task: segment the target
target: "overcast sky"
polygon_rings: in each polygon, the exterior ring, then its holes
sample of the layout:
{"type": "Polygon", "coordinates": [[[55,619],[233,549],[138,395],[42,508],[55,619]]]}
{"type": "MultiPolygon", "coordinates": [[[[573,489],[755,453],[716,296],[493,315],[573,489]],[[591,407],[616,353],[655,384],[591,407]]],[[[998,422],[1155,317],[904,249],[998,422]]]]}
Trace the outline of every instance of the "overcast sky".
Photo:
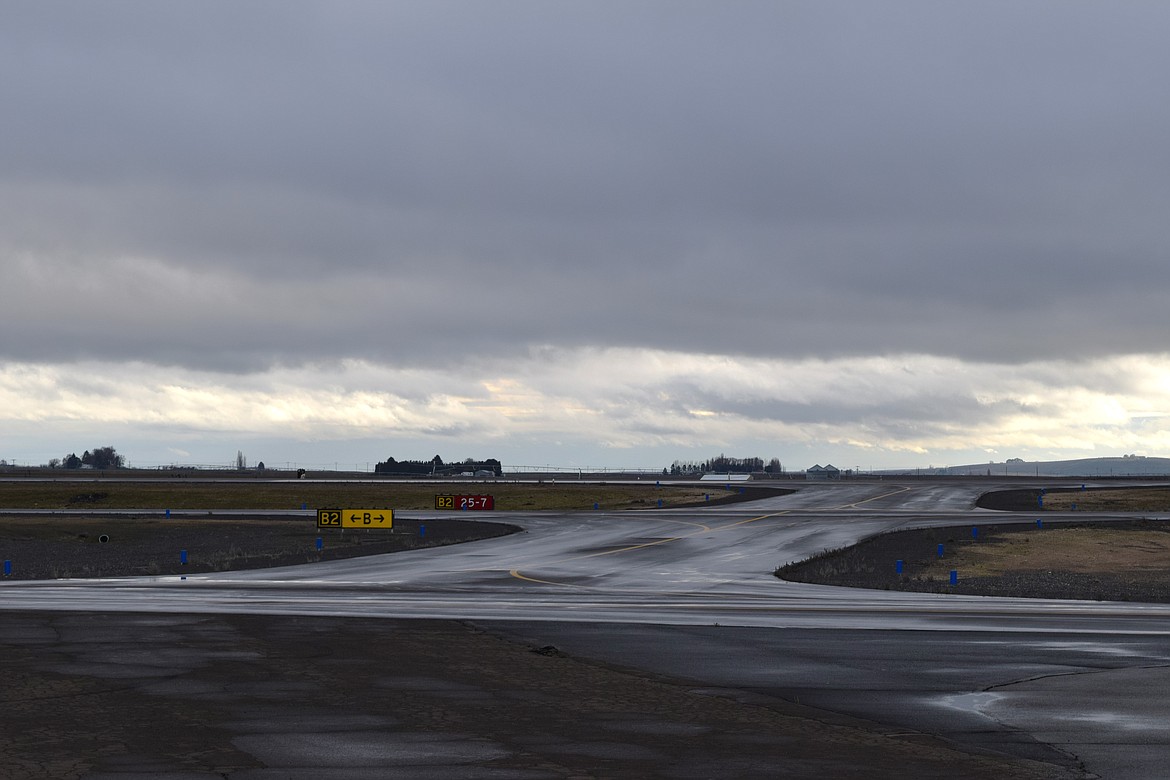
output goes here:
{"type": "Polygon", "coordinates": [[[1170,46],[1170,6],[1160,2],[869,2],[338,2],[0,2],[0,457],[22,465],[110,444],[136,464],[260,462],[361,467],[383,459],[493,457],[518,465],[658,467],[718,455],[776,457],[793,470],[819,463],[871,468],[1170,452],[1170,46]]]}

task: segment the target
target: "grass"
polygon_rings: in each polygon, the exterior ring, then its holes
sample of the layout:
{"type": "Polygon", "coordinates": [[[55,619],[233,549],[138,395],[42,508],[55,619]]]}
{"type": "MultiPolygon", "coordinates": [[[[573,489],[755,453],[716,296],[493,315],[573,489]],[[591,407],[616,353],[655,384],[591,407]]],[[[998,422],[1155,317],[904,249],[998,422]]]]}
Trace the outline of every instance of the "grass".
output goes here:
{"type": "Polygon", "coordinates": [[[1097,512],[1123,511],[1144,512],[1170,512],[1170,486],[1158,488],[1097,488],[1085,490],[1049,491],[1044,496],[1043,509],[1049,511],[1071,511],[1075,507],[1076,511],[1097,512]]]}
{"type": "Polygon", "coordinates": [[[93,509],[219,509],[298,510],[302,508],[358,508],[435,509],[436,494],[493,494],[496,510],[591,510],[596,502],[605,511],[657,506],[660,499],[664,507],[703,502],[707,493],[714,499],[725,494],[721,489],[685,486],[625,485],[547,483],[541,484],[503,483],[452,483],[426,484],[390,482],[373,484],[296,482],[276,483],[224,482],[159,483],[98,481],[86,482],[0,482],[0,507],[8,509],[86,510],[93,509]]]}
{"type": "Polygon", "coordinates": [[[950,570],[960,569],[966,577],[999,576],[1012,571],[1061,571],[1090,574],[1124,572],[1131,575],[1145,574],[1162,576],[1170,567],[1170,530],[1133,530],[1096,527],[1069,527],[996,534],[977,544],[967,544],[954,549],[945,560],[936,562],[918,573],[925,577],[946,578],[950,570]]]}

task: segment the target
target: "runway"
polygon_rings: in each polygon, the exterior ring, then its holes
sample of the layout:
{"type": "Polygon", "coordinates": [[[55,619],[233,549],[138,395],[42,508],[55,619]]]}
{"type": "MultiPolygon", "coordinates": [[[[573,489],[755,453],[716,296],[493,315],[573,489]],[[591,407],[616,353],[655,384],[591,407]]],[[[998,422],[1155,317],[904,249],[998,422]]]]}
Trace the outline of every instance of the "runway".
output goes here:
{"type": "MultiPolygon", "coordinates": [[[[788,496],[720,508],[580,513],[495,513],[489,518],[520,525],[524,533],[465,545],[277,569],[177,577],[2,583],[0,608],[11,610],[317,615],[471,620],[496,632],[579,655],[750,694],[779,697],[903,728],[943,735],[959,743],[1068,766],[1080,761],[1089,772],[1108,778],[1157,778],[1170,751],[1170,605],[989,598],[845,589],[781,582],[770,573],[780,565],[884,531],[921,526],[1035,521],[1034,516],[993,513],[972,508],[988,483],[811,483],[788,496]]],[[[402,516],[432,517],[434,513],[400,512],[402,516]]]]}

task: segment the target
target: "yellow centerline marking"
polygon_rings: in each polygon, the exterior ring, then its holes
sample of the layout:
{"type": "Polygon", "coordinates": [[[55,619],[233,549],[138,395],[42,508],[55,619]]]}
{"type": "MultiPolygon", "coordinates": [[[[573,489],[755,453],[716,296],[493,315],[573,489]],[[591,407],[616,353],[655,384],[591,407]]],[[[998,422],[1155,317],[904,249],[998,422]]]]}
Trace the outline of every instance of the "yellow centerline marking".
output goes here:
{"type": "Polygon", "coordinates": [[[693,526],[703,531],[711,531],[712,529],[708,526],[701,523],[674,519],[670,518],[658,518],[661,520],[671,523],[676,523],[686,525],[693,526]]]}
{"type": "Polygon", "coordinates": [[[901,487],[899,489],[850,504],[837,507],[837,509],[841,509],[856,508],[863,504],[880,499],[906,492],[911,490],[911,487],[901,487]]]}
{"type": "Polygon", "coordinates": [[[554,585],[568,587],[573,586],[569,583],[565,583],[539,579],[524,575],[515,569],[509,571],[510,576],[525,581],[540,584],[554,585]]]}

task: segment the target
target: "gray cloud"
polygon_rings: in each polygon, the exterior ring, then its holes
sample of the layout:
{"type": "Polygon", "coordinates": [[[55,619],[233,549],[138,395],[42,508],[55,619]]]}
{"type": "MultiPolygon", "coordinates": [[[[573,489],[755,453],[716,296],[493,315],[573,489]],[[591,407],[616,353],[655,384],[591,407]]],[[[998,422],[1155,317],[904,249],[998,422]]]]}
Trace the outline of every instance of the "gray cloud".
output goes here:
{"type": "Polygon", "coordinates": [[[970,8],[938,3],[597,3],[551,6],[541,3],[77,3],[10,7],[0,34],[6,128],[0,155],[0,260],[7,280],[0,301],[23,328],[0,331],[0,356],[19,360],[127,359],[242,372],[345,355],[419,365],[522,353],[534,345],[611,345],[767,356],[923,353],[1006,362],[1163,350],[1170,286],[1167,161],[1167,54],[1160,36],[1170,14],[1161,4],[982,3],[970,8]]]}

